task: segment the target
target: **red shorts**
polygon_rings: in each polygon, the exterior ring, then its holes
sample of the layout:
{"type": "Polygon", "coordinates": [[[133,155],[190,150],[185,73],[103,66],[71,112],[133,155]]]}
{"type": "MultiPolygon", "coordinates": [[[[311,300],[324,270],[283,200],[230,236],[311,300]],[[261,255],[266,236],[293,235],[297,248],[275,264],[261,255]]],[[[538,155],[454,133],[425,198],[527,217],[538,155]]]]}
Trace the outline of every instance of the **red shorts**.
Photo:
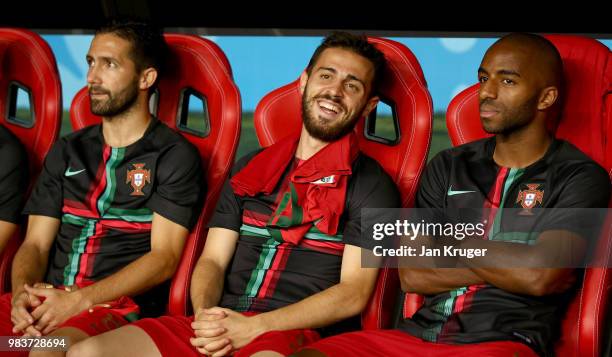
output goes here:
{"type": "Polygon", "coordinates": [[[305,349],[315,349],[330,357],[345,356],[413,356],[444,357],[448,356],[459,357],[483,357],[487,356],[496,357],[538,357],[536,353],[527,346],[521,343],[508,341],[501,341],[469,344],[455,345],[428,342],[398,330],[370,330],[342,334],[319,340],[306,347],[305,349]]]}
{"type": "MultiPolygon", "coordinates": [[[[150,318],[139,320],[132,324],[142,329],[152,338],[156,345],[162,356],[166,357],[173,356],[188,356],[201,357],[201,355],[190,343],[189,339],[195,336],[191,324],[194,320],[193,316],[189,317],[177,316],[164,316],[157,318],[150,318]]],[[[260,335],[250,343],[234,353],[234,356],[249,356],[257,352],[264,351],[274,351],[284,355],[289,355],[321,338],[315,330],[307,329],[297,329],[299,330],[279,331],[273,331],[260,335]]]]}
{"type": "MultiPolygon", "coordinates": [[[[95,306],[91,311],[86,310],[61,323],[58,328],[67,327],[73,327],[83,331],[90,336],[94,336],[109,331],[127,324],[136,317],[139,312],[139,307],[130,297],[122,297],[115,301],[107,303],[110,307],[95,306]]],[[[23,334],[16,334],[12,332],[13,325],[11,319],[11,305],[12,293],[8,293],[0,295],[0,336],[19,336],[23,334]]]]}

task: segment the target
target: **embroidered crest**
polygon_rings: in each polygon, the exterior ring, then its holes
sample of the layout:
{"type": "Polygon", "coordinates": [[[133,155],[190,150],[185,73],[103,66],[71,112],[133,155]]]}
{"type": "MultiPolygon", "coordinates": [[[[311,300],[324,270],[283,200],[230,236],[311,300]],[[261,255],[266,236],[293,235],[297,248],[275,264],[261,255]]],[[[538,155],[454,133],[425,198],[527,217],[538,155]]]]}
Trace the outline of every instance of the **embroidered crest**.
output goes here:
{"type": "Polygon", "coordinates": [[[538,204],[542,204],[543,197],[544,193],[544,190],[539,190],[538,188],[541,184],[526,184],[527,188],[528,189],[519,191],[516,202],[521,204],[521,205],[527,213],[538,204]]]}
{"type": "Polygon", "coordinates": [[[126,177],[126,183],[130,183],[134,191],[129,195],[134,196],[143,196],[144,194],[142,191],[146,183],[150,183],[150,169],[144,169],[145,163],[137,163],[133,164],[134,168],[133,170],[128,170],[126,177]]]}

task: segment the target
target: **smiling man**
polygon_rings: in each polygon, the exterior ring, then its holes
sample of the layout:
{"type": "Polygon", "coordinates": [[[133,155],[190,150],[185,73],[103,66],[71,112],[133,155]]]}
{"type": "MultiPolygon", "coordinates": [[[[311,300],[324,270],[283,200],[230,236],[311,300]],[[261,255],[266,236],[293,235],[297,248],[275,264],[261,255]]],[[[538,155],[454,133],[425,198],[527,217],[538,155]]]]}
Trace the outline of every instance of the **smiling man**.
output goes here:
{"type": "Polygon", "coordinates": [[[15,257],[12,272],[12,293],[0,297],[0,335],[55,336],[68,336],[72,343],[126,324],[142,315],[160,315],[164,310],[167,294],[161,285],[174,274],[188,233],[198,215],[202,195],[200,158],[196,149],[178,134],[163,124],[148,111],[149,96],[157,82],[166,52],[166,46],[161,32],[147,24],[131,21],[118,21],[97,31],[86,57],[89,66],[87,78],[92,113],[102,117],[102,123],[74,132],[56,142],[47,156],[40,176],[25,209],[29,219],[26,237],[15,257]]]}
{"type": "Polygon", "coordinates": [[[401,320],[397,329],[349,333],[318,341],[296,355],[301,357],[312,356],[520,356],[553,355],[561,319],[579,276],[572,262],[583,255],[589,243],[597,239],[597,233],[586,233],[577,225],[573,225],[567,210],[546,221],[537,231],[520,231],[520,217],[513,213],[533,208],[606,208],[610,194],[610,180],[605,170],[568,142],[554,138],[548,130],[557,118],[562,90],[562,61],[554,45],[540,35],[518,33],[505,36],[488,49],[478,70],[481,126],[494,137],[465,144],[442,152],[432,159],[422,177],[416,197],[416,207],[450,212],[467,209],[490,208],[498,211],[484,239],[465,239],[457,245],[463,249],[487,248],[483,256],[457,258],[459,268],[402,268],[400,274],[403,291],[425,295],[424,303],[412,316],[401,320]],[[557,259],[555,265],[549,265],[551,257],[557,259]]]}
{"type": "Polygon", "coordinates": [[[102,355],[125,356],[163,356],[238,355],[286,355],[332,331],[360,328],[358,319],[345,320],[360,313],[371,296],[378,270],[361,268],[361,207],[393,207],[399,205],[397,191],[392,181],[377,163],[359,152],[353,128],[356,122],[369,113],[377,104],[376,85],[385,62],[383,55],[363,37],[337,32],[325,39],[315,52],[306,70],[301,76],[303,126],[292,135],[267,148],[251,154],[239,160],[224,188],[210,227],[205,247],[191,279],[191,300],[195,313],[194,317],[162,317],[158,319],[146,319],[81,343],[76,350],[82,356],[102,355]]]}

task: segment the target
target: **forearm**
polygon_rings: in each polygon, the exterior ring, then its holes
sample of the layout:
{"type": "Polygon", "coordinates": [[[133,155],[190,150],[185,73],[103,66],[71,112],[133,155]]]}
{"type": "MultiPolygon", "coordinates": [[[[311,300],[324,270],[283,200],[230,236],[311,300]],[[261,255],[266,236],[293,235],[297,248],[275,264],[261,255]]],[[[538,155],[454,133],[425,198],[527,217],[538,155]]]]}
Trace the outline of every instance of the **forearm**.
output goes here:
{"type": "Polygon", "coordinates": [[[224,279],[224,270],[212,261],[203,258],[195,267],[191,280],[191,299],[193,310],[196,311],[201,308],[209,308],[218,305],[223,291],[224,279]]]}
{"type": "MultiPolygon", "coordinates": [[[[419,254],[419,255],[401,258],[399,273],[401,287],[404,292],[415,293],[426,295],[431,295],[453,290],[457,288],[472,285],[482,284],[486,282],[466,266],[453,257],[438,257],[419,254]]],[[[413,247],[417,251],[430,250],[435,248],[442,249],[443,243],[436,239],[425,236],[420,236],[413,240],[403,239],[401,244],[413,247]]]]}
{"type": "Polygon", "coordinates": [[[17,229],[17,225],[13,223],[1,220],[0,221],[0,254],[3,252],[8,242],[13,235],[16,231],[17,229]]]}
{"type": "Polygon", "coordinates": [[[31,285],[37,282],[42,282],[44,278],[47,266],[48,256],[48,252],[41,252],[38,247],[27,242],[24,242],[20,247],[13,260],[11,277],[12,285],[12,290],[13,296],[24,290],[23,285],[27,284],[31,285]]]}
{"type": "Polygon", "coordinates": [[[253,318],[259,319],[266,331],[279,330],[286,330],[308,328],[317,328],[329,325],[360,313],[363,309],[369,298],[371,291],[367,291],[351,286],[340,283],[298,302],[279,309],[257,315],[253,318]]]}
{"type": "Polygon", "coordinates": [[[457,288],[471,285],[484,284],[486,281],[468,268],[400,268],[399,271],[401,285],[404,292],[416,293],[426,295],[431,295],[453,290],[457,288]]]}
{"type": "Polygon", "coordinates": [[[497,242],[493,241],[479,242],[472,240],[467,240],[461,243],[461,248],[478,248],[487,247],[486,255],[469,259],[461,256],[460,261],[469,267],[477,275],[490,284],[510,292],[533,295],[545,295],[557,290],[571,273],[571,269],[565,269],[553,266],[558,265],[562,266],[562,261],[569,259],[561,257],[569,254],[557,251],[564,248],[536,244],[532,246],[524,244],[497,242]]]}
{"type": "Polygon", "coordinates": [[[87,301],[89,305],[93,305],[115,300],[122,296],[134,296],[142,293],[160,284],[170,278],[174,273],[177,262],[170,258],[166,255],[154,252],[149,252],[126,266],[115,273],[93,284],[76,291],[87,301]]]}

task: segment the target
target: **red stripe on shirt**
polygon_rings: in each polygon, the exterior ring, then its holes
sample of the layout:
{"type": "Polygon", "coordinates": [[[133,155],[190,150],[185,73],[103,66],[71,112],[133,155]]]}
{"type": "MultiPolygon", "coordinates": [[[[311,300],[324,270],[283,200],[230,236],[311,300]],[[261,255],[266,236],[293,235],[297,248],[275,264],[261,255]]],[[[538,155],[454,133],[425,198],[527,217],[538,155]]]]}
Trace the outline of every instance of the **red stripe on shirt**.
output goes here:
{"type": "Polygon", "coordinates": [[[97,213],[91,212],[88,208],[82,209],[77,208],[69,206],[64,201],[64,205],[62,211],[63,213],[70,214],[81,217],[91,219],[96,219],[98,218],[97,213]]]}
{"type": "Polygon", "coordinates": [[[87,242],[80,260],[79,265],[78,272],[75,278],[75,284],[79,285],[85,281],[91,274],[93,270],[94,263],[96,255],[99,250],[100,244],[100,240],[106,233],[106,229],[96,222],[93,235],[87,238],[87,242]]]}
{"type": "Polygon", "coordinates": [[[100,217],[97,207],[97,202],[100,196],[103,192],[106,186],[106,176],[105,174],[106,164],[111,154],[111,146],[104,145],[103,158],[100,164],[96,173],[96,176],[90,187],[88,194],[85,201],[89,203],[89,209],[96,214],[96,217],[100,217]]]}
{"type": "Polygon", "coordinates": [[[504,184],[508,174],[509,169],[505,167],[501,167],[498,172],[494,185],[488,194],[483,206],[485,210],[489,209],[485,231],[485,240],[487,236],[488,238],[488,234],[493,225],[497,211],[500,206],[504,188],[504,184]]]}
{"type": "Polygon", "coordinates": [[[289,247],[289,243],[283,243],[276,247],[277,251],[270,269],[266,272],[266,276],[264,277],[264,281],[258,293],[258,298],[263,298],[272,296],[281,273],[283,272],[286,266],[287,261],[292,249],[289,247]]]}
{"type": "Polygon", "coordinates": [[[343,243],[332,242],[315,240],[305,238],[300,242],[299,246],[304,247],[324,253],[331,254],[339,256],[343,254],[345,244],[343,243]]]}

